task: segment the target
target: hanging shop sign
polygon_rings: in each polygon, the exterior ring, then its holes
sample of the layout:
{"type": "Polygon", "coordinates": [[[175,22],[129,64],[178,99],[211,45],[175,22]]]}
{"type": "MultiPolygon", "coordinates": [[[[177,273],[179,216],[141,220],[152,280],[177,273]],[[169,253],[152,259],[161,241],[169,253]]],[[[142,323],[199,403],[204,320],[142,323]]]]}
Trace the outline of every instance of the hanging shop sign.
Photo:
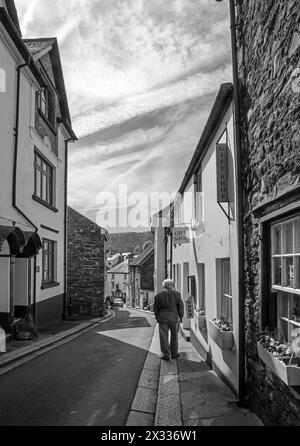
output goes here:
{"type": "Polygon", "coordinates": [[[193,298],[192,296],[188,296],[185,300],[186,314],[186,316],[188,319],[192,319],[194,316],[194,303],[193,298]]]}
{"type": "Polygon", "coordinates": [[[228,179],[228,144],[216,144],[216,153],[217,175],[217,201],[220,203],[225,202],[229,202],[228,179]]]}
{"type": "Polygon", "coordinates": [[[189,228],[187,227],[181,227],[179,228],[173,228],[173,243],[174,245],[181,244],[189,243],[190,241],[188,233],[189,232],[189,228]]]}

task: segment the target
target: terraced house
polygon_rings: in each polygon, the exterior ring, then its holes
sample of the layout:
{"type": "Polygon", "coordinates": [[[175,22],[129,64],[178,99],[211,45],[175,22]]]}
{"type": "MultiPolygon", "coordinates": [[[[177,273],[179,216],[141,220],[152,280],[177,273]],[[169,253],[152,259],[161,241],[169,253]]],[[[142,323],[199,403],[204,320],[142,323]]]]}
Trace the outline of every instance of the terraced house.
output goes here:
{"type": "Polygon", "coordinates": [[[68,142],[77,139],[72,129],[58,45],[55,38],[23,40],[15,6],[12,0],[0,1],[0,78],[1,82],[0,95],[0,171],[1,185],[0,220],[0,324],[9,332],[12,321],[31,310],[39,328],[62,318],[65,311],[66,295],[65,273],[66,257],[66,224],[67,164],[68,142]]]}

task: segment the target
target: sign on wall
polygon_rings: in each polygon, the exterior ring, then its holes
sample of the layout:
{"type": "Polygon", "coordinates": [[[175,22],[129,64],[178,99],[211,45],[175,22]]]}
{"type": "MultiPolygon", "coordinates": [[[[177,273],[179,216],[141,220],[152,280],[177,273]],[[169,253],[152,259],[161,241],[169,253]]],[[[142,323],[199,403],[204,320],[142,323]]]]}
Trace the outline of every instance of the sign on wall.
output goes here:
{"type": "Polygon", "coordinates": [[[185,299],[186,315],[187,318],[190,319],[194,317],[194,305],[193,298],[194,297],[190,296],[185,299]]]}
{"type": "Polygon", "coordinates": [[[173,228],[172,234],[173,232],[173,243],[174,245],[188,243],[190,242],[189,235],[188,237],[189,228],[187,227],[182,227],[178,228],[173,228]]]}
{"type": "Polygon", "coordinates": [[[225,202],[229,202],[228,179],[228,144],[216,144],[216,153],[217,175],[217,201],[220,203],[225,202]]]}

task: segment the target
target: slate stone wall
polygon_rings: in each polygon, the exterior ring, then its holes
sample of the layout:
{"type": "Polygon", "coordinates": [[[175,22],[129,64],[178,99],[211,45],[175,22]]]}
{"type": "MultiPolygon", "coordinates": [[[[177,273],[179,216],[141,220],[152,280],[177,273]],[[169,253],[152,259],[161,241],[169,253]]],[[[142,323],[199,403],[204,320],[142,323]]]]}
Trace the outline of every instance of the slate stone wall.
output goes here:
{"type": "Polygon", "coordinates": [[[263,293],[261,289],[263,278],[261,272],[262,267],[260,259],[261,240],[260,215],[254,210],[263,204],[271,203],[268,210],[279,209],[289,202],[297,199],[300,182],[300,131],[299,127],[300,101],[300,5],[298,0],[263,0],[238,0],[237,12],[238,38],[238,58],[242,100],[242,152],[244,167],[245,207],[245,229],[246,323],[246,345],[248,384],[247,399],[249,403],[265,423],[275,425],[300,425],[300,408],[299,389],[289,388],[258,359],[256,341],[257,332],[262,329],[261,314],[263,293]]]}
{"type": "Polygon", "coordinates": [[[67,245],[68,249],[67,254],[67,280],[68,298],[72,305],[72,313],[95,315],[96,316],[103,315],[104,309],[105,266],[105,252],[106,236],[101,234],[101,228],[91,221],[68,206],[68,238],[67,245]]]}

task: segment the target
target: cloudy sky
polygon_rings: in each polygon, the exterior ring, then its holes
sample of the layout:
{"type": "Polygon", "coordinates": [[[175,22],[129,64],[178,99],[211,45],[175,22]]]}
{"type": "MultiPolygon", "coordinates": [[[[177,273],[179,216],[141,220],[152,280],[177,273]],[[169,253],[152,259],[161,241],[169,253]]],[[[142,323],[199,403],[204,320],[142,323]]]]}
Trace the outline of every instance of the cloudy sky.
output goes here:
{"type": "Polygon", "coordinates": [[[118,197],[119,184],[126,184],[129,194],[138,191],[150,196],[151,192],[177,192],[202,131],[217,92],[221,83],[231,81],[231,68],[228,2],[217,2],[212,0],[15,0],[24,37],[58,37],[73,127],[80,140],[70,147],[69,184],[69,204],[93,220],[99,222],[99,210],[103,209],[103,192],[113,193],[118,197]]]}

